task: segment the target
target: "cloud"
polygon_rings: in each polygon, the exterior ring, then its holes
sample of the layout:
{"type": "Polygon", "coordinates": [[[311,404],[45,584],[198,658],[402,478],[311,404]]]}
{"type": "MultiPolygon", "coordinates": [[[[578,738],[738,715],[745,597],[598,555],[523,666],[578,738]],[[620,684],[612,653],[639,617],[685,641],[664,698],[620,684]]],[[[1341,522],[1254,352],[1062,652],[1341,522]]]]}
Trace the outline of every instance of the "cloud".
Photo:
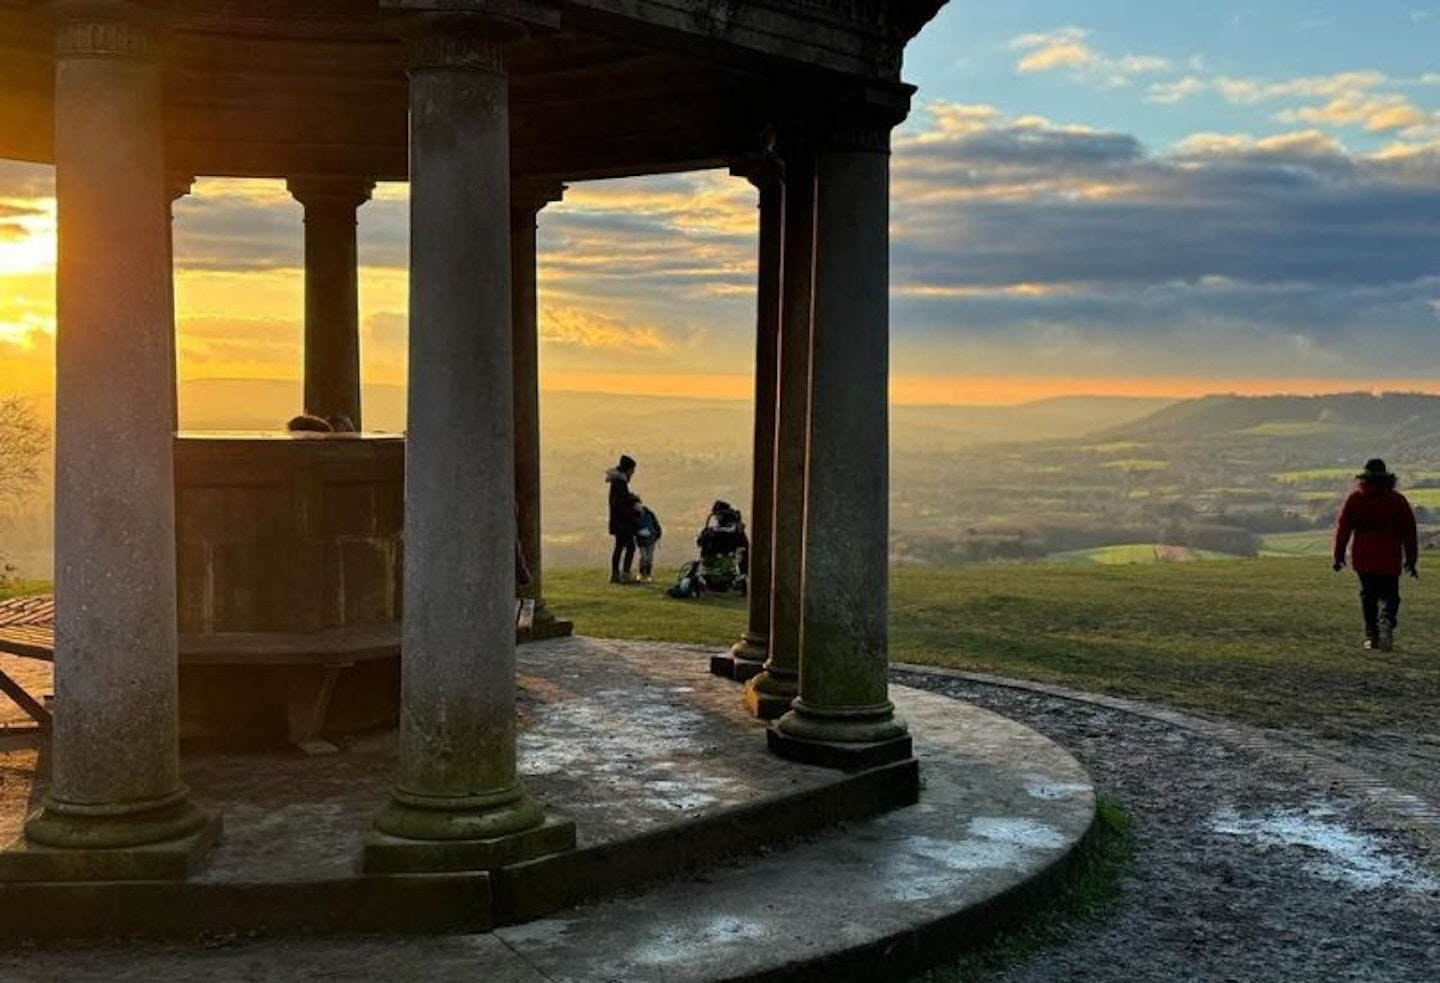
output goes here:
{"type": "Polygon", "coordinates": [[[585,183],[572,186],[562,203],[547,207],[538,218],[542,287],[567,304],[583,296],[606,307],[630,306],[636,294],[667,298],[672,310],[683,305],[752,295],[756,276],[756,195],[749,183],[718,171],[653,178],[585,183]]]}
{"type": "Polygon", "coordinates": [[[1129,85],[1135,76],[1167,71],[1173,64],[1167,59],[1156,56],[1127,54],[1119,57],[1109,56],[1094,49],[1087,41],[1089,32],[1083,28],[1068,26],[1045,32],[1027,33],[1014,38],[1009,45],[1012,51],[1022,52],[1015,69],[1023,75],[1057,71],[1064,71],[1076,78],[1106,87],[1129,85]]]}
{"type": "Polygon", "coordinates": [[[289,195],[282,181],[205,179],[197,181],[191,194],[180,199],[173,205],[175,262],[179,269],[188,271],[239,272],[303,267],[303,208],[289,195]]]}
{"type": "Polygon", "coordinates": [[[664,331],[652,325],[634,324],[578,308],[563,306],[547,306],[541,311],[540,332],[541,342],[549,346],[596,350],[607,350],[633,354],[646,350],[658,350],[667,347],[664,331]]]}
{"type": "Polygon", "coordinates": [[[177,335],[182,375],[203,374],[239,365],[264,371],[278,369],[288,376],[299,374],[303,361],[303,326],[298,320],[283,318],[200,316],[180,319],[177,335]]]}
{"type": "Polygon", "coordinates": [[[43,218],[48,214],[44,209],[31,205],[14,201],[0,200],[0,242],[15,242],[27,238],[32,234],[30,222],[23,220],[43,218]]]}
{"type": "Polygon", "coordinates": [[[15,199],[43,198],[53,196],[54,192],[54,169],[50,166],[0,159],[0,199],[15,199]]]}
{"type": "Polygon", "coordinates": [[[1090,64],[1098,57],[1083,40],[1088,32],[1071,26],[1046,33],[1028,33],[1015,38],[1010,45],[1011,49],[1026,52],[1017,64],[1017,70],[1023,73],[1050,71],[1059,68],[1080,68],[1090,64]]]}
{"type": "MultiPolygon", "coordinates": [[[[1210,91],[1233,105],[1251,105],[1285,101],[1302,103],[1277,110],[1273,118],[1284,124],[1320,125],[1337,128],[1354,127],[1373,133],[1393,133],[1412,139],[1428,140],[1440,137],[1440,112],[1419,105],[1401,90],[1406,83],[1369,69],[1276,81],[1218,75],[1208,78],[1192,74],[1176,80],[1151,84],[1148,101],[1171,105],[1210,91]]],[[[1425,85],[1431,77],[1426,75],[1415,81],[1425,85]]]]}
{"type": "Polygon", "coordinates": [[[1332,135],[1311,129],[1262,138],[1201,133],[1162,153],[1148,153],[1131,135],[1064,125],[1036,118],[1008,118],[985,107],[931,106],[932,125],[897,139],[894,163],[892,278],[896,334],[914,342],[895,346],[897,370],[930,371],[942,363],[995,371],[1141,371],[1193,361],[1197,371],[1334,374],[1369,372],[1389,374],[1432,363],[1440,284],[1434,262],[1440,243],[1429,217],[1440,213],[1440,145],[1397,145],[1371,153],[1354,153],[1332,135]]]}
{"type": "Polygon", "coordinates": [[[1164,104],[1175,104],[1205,91],[1207,87],[1206,82],[1194,75],[1187,75],[1174,81],[1153,83],[1149,88],[1149,101],[1164,104]]]}

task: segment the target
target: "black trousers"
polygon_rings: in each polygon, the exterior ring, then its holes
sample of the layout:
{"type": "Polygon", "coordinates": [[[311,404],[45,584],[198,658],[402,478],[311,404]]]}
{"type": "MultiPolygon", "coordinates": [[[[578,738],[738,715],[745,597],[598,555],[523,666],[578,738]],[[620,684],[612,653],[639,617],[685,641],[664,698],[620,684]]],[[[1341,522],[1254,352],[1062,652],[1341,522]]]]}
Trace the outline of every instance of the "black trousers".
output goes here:
{"type": "Polygon", "coordinates": [[[1383,617],[1392,629],[1397,625],[1398,612],[1401,602],[1399,586],[1400,575],[1358,573],[1361,604],[1366,636],[1372,638],[1376,637],[1380,618],[1383,617]]]}
{"type": "Polygon", "coordinates": [[[611,559],[611,580],[618,580],[623,566],[623,571],[627,575],[631,572],[636,545],[634,535],[627,535],[617,534],[613,537],[615,542],[611,559]]]}

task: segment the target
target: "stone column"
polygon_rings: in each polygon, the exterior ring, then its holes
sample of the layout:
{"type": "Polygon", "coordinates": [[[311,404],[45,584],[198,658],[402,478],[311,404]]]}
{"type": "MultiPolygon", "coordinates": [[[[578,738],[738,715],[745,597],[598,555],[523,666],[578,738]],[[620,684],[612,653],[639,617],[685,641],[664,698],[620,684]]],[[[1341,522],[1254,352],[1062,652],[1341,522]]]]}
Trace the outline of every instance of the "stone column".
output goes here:
{"type": "Polygon", "coordinates": [[[781,317],[778,351],[777,416],[774,454],[771,587],[768,653],[763,672],[746,683],[746,700],[751,712],[762,719],[772,720],[789,710],[798,693],[802,612],[801,576],[803,564],[805,476],[809,405],[809,368],[814,250],[815,196],[813,149],[804,141],[792,139],[782,145],[785,177],[781,317]]]}
{"type": "Polygon", "coordinates": [[[537,219],[540,209],[562,197],[564,188],[557,184],[539,186],[518,184],[512,188],[510,216],[511,224],[513,351],[513,401],[515,425],[515,487],[519,543],[528,568],[530,582],[519,587],[519,596],[534,601],[535,607],[530,627],[521,632],[522,639],[539,639],[571,634],[573,623],[556,618],[544,602],[541,505],[541,475],[538,364],[537,243],[537,219]]]}
{"type": "Polygon", "coordinates": [[[361,412],[356,211],[370,198],[375,182],[361,178],[296,176],[287,180],[288,190],[304,207],[305,246],[304,410],[322,417],[345,415],[358,430],[362,425],[361,412]]]}
{"type": "Polygon", "coordinates": [[[816,157],[816,226],[814,312],[810,354],[810,395],[799,697],[769,731],[771,748],[788,757],[852,770],[911,758],[911,741],[888,696],[887,607],[888,573],[888,229],[889,129],[893,121],[856,114],[838,120],[821,135],[816,157]]]}
{"type": "Polygon", "coordinates": [[[42,808],[24,827],[30,850],[6,856],[0,875],[15,879],[144,879],[185,876],[216,834],[216,819],[193,804],[180,777],[177,711],[177,626],[172,458],[174,367],[168,199],[164,166],[160,63],[161,24],[147,5],[125,2],[52,3],[56,17],[55,146],[59,241],[57,265],[56,603],[55,688],[52,777],[42,808]]]}
{"type": "Polygon", "coordinates": [[[747,628],[726,655],[711,657],[711,672],[745,682],[762,672],[767,657],[771,601],[772,535],[778,363],[783,246],[783,169],[778,158],[768,153],[732,167],[731,173],[748,179],[758,192],[759,224],[754,415],[747,590],[747,628]]]}
{"type": "Polygon", "coordinates": [[[365,867],[372,872],[489,869],[574,846],[573,823],[546,820],[542,807],[523,789],[517,773],[515,657],[514,496],[508,83],[501,42],[519,36],[519,28],[476,14],[410,18],[411,317],[405,511],[405,557],[399,778],[366,846],[365,867]]]}

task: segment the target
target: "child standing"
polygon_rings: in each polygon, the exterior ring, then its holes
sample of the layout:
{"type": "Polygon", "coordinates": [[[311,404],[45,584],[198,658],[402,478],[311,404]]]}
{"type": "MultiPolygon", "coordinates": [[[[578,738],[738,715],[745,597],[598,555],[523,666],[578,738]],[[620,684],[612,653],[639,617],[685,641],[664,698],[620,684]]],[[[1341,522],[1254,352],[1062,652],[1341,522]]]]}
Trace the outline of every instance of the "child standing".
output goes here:
{"type": "Polygon", "coordinates": [[[638,567],[639,577],[642,582],[648,582],[652,580],[654,558],[656,547],[662,536],[662,528],[657,516],[637,496],[635,501],[636,523],[635,541],[638,553],[638,567]]]}

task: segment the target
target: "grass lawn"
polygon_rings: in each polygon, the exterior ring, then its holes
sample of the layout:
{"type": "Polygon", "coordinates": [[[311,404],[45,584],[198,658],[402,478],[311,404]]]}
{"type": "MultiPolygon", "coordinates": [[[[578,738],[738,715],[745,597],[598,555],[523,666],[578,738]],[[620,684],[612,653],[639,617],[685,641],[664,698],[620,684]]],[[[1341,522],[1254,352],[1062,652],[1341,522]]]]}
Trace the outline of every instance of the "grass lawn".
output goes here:
{"type": "Polygon", "coordinates": [[[1311,556],[1323,559],[1330,557],[1333,543],[1333,534],[1329,529],[1272,534],[1261,536],[1261,555],[1274,556],[1311,556]]]}
{"type": "Polygon", "coordinates": [[[40,593],[45,593],[51,590],[51,585],[48,581],[34,580],[13,579],[0,581],[0,601],[6,600],[17,597],[40,593]]]}
{"type": "MultiPolygon", "coordinates": [[[[1264,558],[1200,563],[1127,565],[985,564],[952,568],[901,567],[891,572],[891,660],[996,673],[1153,700],[1269,726],[1298,726],[1343,733],[1353,728],[1437,730],[1440,698],[1440,621],[1430,580],[1403,582],[1405,600],[1395,653],[1365,656],[1359,648],[1360,622],[1354,574],[1333,574],[1322,558],[1264,558]]],[[[611,587],[602,571],[546,570],[546,600],[559,615],[573,619],[580,634],[727,645],[738,639],[746,620],[744,598],[669,599],[662,584],[611,587]]]]}
{"type": "Polygon", "coordinates": [[[1420,488],[1401,489],[1402,493],[1406,496],[1413,506],[1422,506],[1433,509],[1440,506],[1440,488],[1424,487],[1420,488]]]}

